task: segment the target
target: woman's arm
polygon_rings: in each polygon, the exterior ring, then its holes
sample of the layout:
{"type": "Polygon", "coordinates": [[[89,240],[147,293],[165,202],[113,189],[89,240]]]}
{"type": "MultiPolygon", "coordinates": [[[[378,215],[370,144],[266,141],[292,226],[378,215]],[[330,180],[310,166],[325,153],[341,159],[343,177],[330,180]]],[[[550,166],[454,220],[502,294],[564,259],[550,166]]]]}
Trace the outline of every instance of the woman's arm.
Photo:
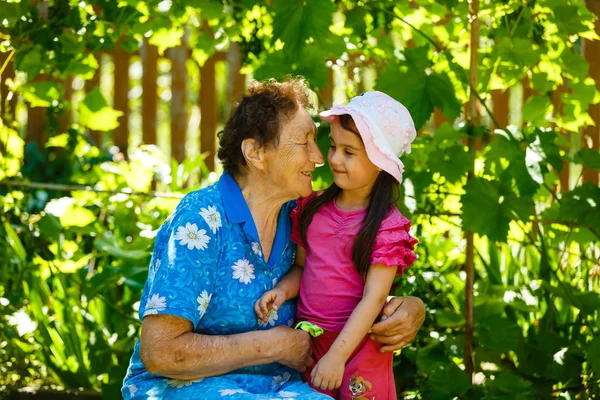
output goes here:
{"type": "Polygon", "coordinates": [[[310,352],[310,338],[307,333],[282,326],[264,331],[256,331],[233,335],[214,336],[194,333],[192,323],[184,318],[166,314],[146,316],[143,321],[140,348],[141,359],[148,372],[174,379],[191,380],[205,377],[221,375],[242,367],[266,364],[272,362],[279,362],[302,372],[312,363],[310,352]]]}
{"type": "Polygon", "coordinates": [[[425,320],[426,310],[425,306],[422,300],[416,297],[409,296],[403,297],[391,297],[384,308],[382,317],[380,322],[374,324],[369,333],[372,339],[384,344],[379,351],[384,352],[395,351],[401,349],[413,340],[425,320]]]}
{"type": "Polygon", "coordinates": [[[312,371],[313,385],[328,390],[340,387],[345,363],[368,332],[384,305],[389,294],[396,272],[396,268],[388,267],[382,264],[370,265],[367,275],[365,287],[362,299],[352,313],[349,319],[329,350],[312,371]]]}

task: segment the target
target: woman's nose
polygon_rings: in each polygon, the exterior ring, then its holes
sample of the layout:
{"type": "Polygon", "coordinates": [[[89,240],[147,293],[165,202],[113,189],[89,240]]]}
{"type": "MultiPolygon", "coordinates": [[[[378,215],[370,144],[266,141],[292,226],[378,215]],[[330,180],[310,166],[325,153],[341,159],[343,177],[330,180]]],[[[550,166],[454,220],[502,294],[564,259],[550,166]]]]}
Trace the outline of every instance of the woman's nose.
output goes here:
{"type": "Polygon", "coordinates": [[[324,158],[318,147],[317,143],[316,142],[311,144],[309,153],[310,161],[316,164],[323,164],[324,162],[324,158]]]}

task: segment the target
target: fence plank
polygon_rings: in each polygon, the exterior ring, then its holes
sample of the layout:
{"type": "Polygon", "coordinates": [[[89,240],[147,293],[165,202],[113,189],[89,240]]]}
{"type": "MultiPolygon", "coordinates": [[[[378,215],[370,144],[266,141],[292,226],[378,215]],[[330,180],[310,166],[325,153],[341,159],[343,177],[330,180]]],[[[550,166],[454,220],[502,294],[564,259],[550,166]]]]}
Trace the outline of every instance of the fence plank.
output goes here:
{"type": "MultiPolygon", "coordinates": [[[[65,133],[67,130],[72,120],[72,113],[70,108],[65,108],[62,115],[59,118],[59,133],[65,133]]],[[[73,80],[72,76],[68,76],[64,83],[64,93],[63,98],[66,102],[70,102],[72,98],[73,91],[72,84],[73,80]]]]}
{"type": "Polygon", "coordinates": [[[434,128],[435,129],[439,128],[442,124],[447,122],[450,123],[451,121],[443,114],[441,110],[436,107],[434,110],[433,118],[434,128]]]}
{"type": "MultiPolygon", "coordinates": [[[[567,159],[563,159],[563,167],[559,174],[560,188],[561,192],[567,192],[570,190],[570,186],[569,182],[571,170],[571,164],[567,159]]],[[[562,94],[566,92],[565,86],[567,79],[563,77],[565,84],[559,86],[552,94],[552,102],[554,110],[553,113],[556,115],[562,115],[564,106],[560,98],[562,94]]],[[[571,134],[565,130],[556,128],[557,130],[567,138],[567,140],[570,140],[571,134]]],[[[567,153],[571,152],[569,148],[562,148],[567,153]]]]}
{"type": "Polygon", "coordinates": [[[215,57],[211,56],[200,69],[200,94],[199,98],[201,119],[200,120],[200,149],[201,153],[208,153],[205,163],[209,170],[214,170],[214,159],[216,148],[216,132],[218,116],[218,111],[217,107],[218,103],[216,90],[215,73],[215,57]]]}
{"type": "MultiPolygon", "coordinates": [[[[96,87],[100,87],[100,81],[102,70],[102,54],[100,53],[93,54],[99,66],[96,70],[93,77],[85,82],[85,92],[86,94],[92,91],[96,87]]],[[[102,146],[103,133],[99,131],[89,130],[90,136],[94,145],[98,147],[102,146]]]]}
{"type": "MultiPolygon", "coordinates": [[[[40,150],[43,149],[45,143],[48,137],[47,133],[46,108],[44,107],[31,107],[29,104],[28,109],[28,113],[26,134],[26,138],[25,142],[28,143],[35,142],[40,150]]],[[[48,74],[40,74],[32,80],[35,82],[42,82],[48,80],[48,74]]]]}
{"type": "MultiPolygon", "coordinates": [[[[5,80],[9,79],[13,80],[15,76],[14,63],[14,56],[8,63],[0,78],[0,118],[13,121],[15,117],[15,111],[17,99],[16,93],[10,93],[5,80]]],[[[9,52],[5,53],[0,53],[0,68],[4,65],[10,54],[9,52]]]]}
{"type": "Polygon", "coordinates": [[[128,144],[128,135],[129,113],[128,101],[129,85],[129,67],[130,55],[119,47],[113,52],[114,72],[113,108],[124,113],[118,118],[119,126],[113,131],[113,144],[117,146],[122,154],[127,158],[128,144]]]}
{"type": "MultiPolygon", "coordinates": [[[[600,90],[600,41],[590,41],[586,39],[582,39],[582,46],[583,54],[589,64],[589,74],[595,80],[597,89],[600,90]]],[[[589,107],[588,112],[596,125],[587,127],[583,130],[582,141],[582,146],[598,151],[600,147],[600,103],[589,107]]],[[[587,4],[589,10],[595,14],[598,18],[595,23],[595,32],[600,35],[600,1],[588,1],[587,4]]],[[[598,171],[593,169],[585,168],[583,171],[583,181],[591,183],[595,185],[599,185],[599,178],[598,171]]]]}
{"type": "Polygon", "coordinates": [[[500,126],[493,126],[494,129],[502,129],[506,128],[509,124],[509,96],[510,92],[509,89],[504,90],[493,90],[491,94],[492,94],[493,112],[495,118],[499,125],[500,126]]]}
{"type": "Polygon", "coordinates": [[[332,68],[328,68],[328,73],[327,82],[323,89],[319,91],[319,99],[324,103],[320,105],[321,108],[330,109],[333,105],[333,92],[335,84],[334,77],[334,71],[332,68]]]}
{"type": "Polygon", "coordinates": [[[227,88],[227,100],[225,104],[225,114],[228,118],[234,105],[239,101],[245,90],[246,75],[239,72],[242,66],[242,58],[238,43],[231,42],[227,54],[228,75],[227,88]]]}
{"type": "Polygon", "coordinates": [[[158,98],[158,86],[157,82],[158,76],[158,51],[156,47],[149,44],[148,39],[144,39],[143,47],[141,52],[142,58],[143,77],[142,82],[142,120],[143,142],[147,144],[157,144],[157,120],[158,98]]]}
{"type": "Polygon", "coordinates": [[[185,158],[185,144],[188,120],[187,103],[187,74],[186,63],[187,51],[186,46],[182,45],[169,49],[168,53],[171,61],[171,77],[172,75],[171,88],[172,96],[170,105],[171,123],[171,156],[180,164],[185,158]]]}

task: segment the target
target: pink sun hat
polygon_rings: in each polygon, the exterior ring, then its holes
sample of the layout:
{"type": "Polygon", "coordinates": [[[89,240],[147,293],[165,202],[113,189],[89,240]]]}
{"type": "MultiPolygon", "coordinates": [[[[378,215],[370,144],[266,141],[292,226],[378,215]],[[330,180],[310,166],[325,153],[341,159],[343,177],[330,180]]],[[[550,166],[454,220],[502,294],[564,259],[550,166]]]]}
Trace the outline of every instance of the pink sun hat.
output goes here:
{"type": "Polygon", "coordinates": [[[416,131],[412,117],[406,107],[386,94],[378,91],[369,91],[351,99],[347,105],[335,105],[329,110],[319,113],[320,118],[331,123],[337,116],[348,114],[352,117],[360,134],[370,161],[376,166],[387,172],[401,184],[404,170],[404,165],[399,157],[411,152],[411,144],[416,136],[416,131]]]}

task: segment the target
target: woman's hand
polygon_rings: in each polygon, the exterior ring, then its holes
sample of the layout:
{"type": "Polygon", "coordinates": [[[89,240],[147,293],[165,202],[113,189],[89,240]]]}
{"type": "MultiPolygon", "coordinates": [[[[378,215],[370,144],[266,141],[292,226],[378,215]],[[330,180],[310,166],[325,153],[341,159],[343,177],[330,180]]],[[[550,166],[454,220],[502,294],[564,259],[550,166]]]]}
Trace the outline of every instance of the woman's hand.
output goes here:
{"type": "Polygon", "coordinates": [[[286,326],[278,326],[268,331],[276,335],[272,344],[277,352],[277,361],[282,364],[290,367],[300,372],[304,372],[309,367],[313,364],[311,344],[311,338],[309,334],[303,330],[290,328],[286,326]]]}
{"type": "Polygon", "coordinates": [[[312,385],[323,390],[331,390],[339,388],[341,386],[343,378],[345,365],[345,361],[329,352],[319,360],[311,372],[312,385]]]}
{"type": "Polygon", "coordinates": [[[369,332],[371,338],[383,344],[380,350],[381,352],[394,351],[399,350],[413,340],[424,321],[426,312],[424,303],[419,298],[408,296],[406,297],[392,297],[385,306],[383,310],[383,315],[380,322],[374,324],[369,332]]]}
{"type": "Polygon", "coordinates": [[[268,312],[272,309],[276,310],[287,300],[286,293],[283,289],[277,287],[264,293],[255,303],[254,308],[256,314],[263,322],[267,323],[267,316],[268,312]]]}

